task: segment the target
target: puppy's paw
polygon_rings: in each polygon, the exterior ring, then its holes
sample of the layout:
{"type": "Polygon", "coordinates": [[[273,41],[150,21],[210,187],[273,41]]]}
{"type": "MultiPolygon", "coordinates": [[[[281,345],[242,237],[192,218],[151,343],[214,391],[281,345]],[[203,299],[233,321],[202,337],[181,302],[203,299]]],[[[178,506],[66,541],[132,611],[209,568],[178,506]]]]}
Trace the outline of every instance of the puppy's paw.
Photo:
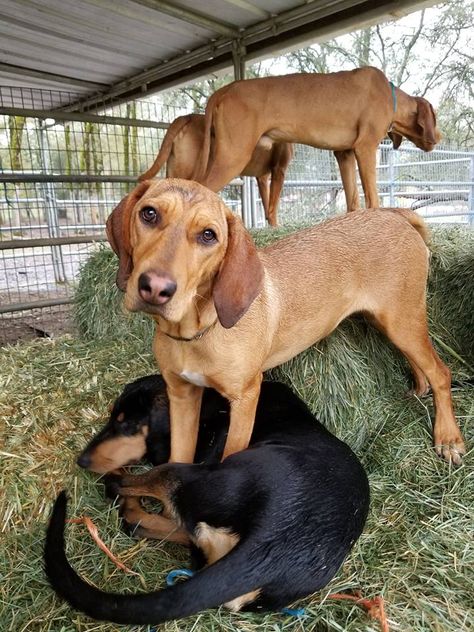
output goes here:
{"type": "Polygon", "coordinates": [[[133,538],[137,538],[146,537],[140,535],[141,528],[139,523],[133,522],[128,522],[122,515],[122,528],[125,534],[133,538]]]}
{"type": "Polygon", "coordinates": [[[103,479],[104,486],[105,490],[105,497],[113,501],[119,496],[119,490],[122,484],[122,476],[117,474],[107,474],[103,479]]]}

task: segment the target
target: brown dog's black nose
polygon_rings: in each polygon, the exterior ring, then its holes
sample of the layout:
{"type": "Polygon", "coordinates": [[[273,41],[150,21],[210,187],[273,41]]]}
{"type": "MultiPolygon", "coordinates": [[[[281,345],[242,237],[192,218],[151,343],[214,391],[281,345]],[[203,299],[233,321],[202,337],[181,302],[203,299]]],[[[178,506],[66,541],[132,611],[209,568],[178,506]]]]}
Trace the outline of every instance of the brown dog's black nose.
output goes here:
{"type": "Polygon", "coordinates": [[[154,272],[149,272],[147,273],[143,273],[139,276],[138,285],[139,294],[144,301],[151,304],[161,305],[169,301],[176,291],[177,285],[175,281],[166,275],[161,275],[154,272]]]}

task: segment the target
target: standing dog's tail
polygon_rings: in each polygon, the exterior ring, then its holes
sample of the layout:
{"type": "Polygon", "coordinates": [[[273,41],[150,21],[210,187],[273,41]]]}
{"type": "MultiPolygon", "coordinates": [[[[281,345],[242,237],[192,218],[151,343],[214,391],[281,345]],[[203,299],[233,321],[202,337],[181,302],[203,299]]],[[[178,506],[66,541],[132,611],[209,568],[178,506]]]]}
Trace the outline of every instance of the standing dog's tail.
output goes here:
{"type": "Polygon", "coordinates": [[[211,95],[207,103],[205,111],[205,123],[203,144],[201,148],[200,156],[195,168],[192,179],[200,183],[204,181],[206,175],[209,169],[209,165],[211,150],[211,141],[214,119],[216,110],[219,106],[220,101],[228,90],[235,82],[224,86],[211,95]]]}
{"type": "Polygon", "coordinates": [[[413,211],[408,209],[398,208],[393,208],[389,209],[385,209],[402,216],[406,220],[407,220],[420,235],[423,239],[428,246],[430,239],[430,233],[428,228],[426,224],[422,218],[417,213],[413,211]]]}
{"type": "MultiPolygon", "coordinates": [[[[64,528],[66,515],[67,499],[64,490],[56,499],[47,532],[45,550],[45,569],[51,584],[57,593],[74,607],[99,620],[106,620],[120,624],[158,624],[165,621],[188,616],[208,608],[216,607],[258,589],[262,584],[262,571],[265,567],[265,558],[259,559],[257,552],[245,552],[245,547],[234,549],[220,560],[199,572],[185,582],[162,590],[144,594],[130,595],[102,591],[84,581],[69,564],[65,552],[64,528]],[[252,567],[248,566],[248,559],[252,559],[252,567]],[[258,568],[258,577],[254,569],[258,568]]],[[[271,569],[268,569],[268,581],[271,577],[271,569]]]]}
{"type": "Polygon", "coordinates": [[[192,179],[200,183],[203,181],[208,169],[211,146],[211,137],[213,120],[215,108],[215,102],[217,97],[215,92],[209,99],[205,111],[205,122],[203,142],[197,163],[196,164],[193,174],[192,179]]]}
{"type": "Polygon", "coordinates": [[[174,141],[179,132],[190,122],[195,115],[191,114],[188,115],[180,116],[175,119],[168,128],[156,158],[152,166],[144,173],[137,178],[139,182],[153,178],[160,170],[162,166],[166,163],[171,153],[174,141]]]}

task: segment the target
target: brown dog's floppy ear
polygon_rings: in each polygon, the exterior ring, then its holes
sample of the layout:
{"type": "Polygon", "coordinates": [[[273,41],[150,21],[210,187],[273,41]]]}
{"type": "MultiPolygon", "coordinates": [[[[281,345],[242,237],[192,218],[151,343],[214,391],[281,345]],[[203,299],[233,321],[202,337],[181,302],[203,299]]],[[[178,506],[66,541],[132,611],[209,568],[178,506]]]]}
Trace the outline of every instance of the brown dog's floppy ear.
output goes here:
{"type": "Polygon", "coordinates": [[[130,214],[135,204],[150,186],[150,182],[144,182],[139,185],[130,193],[122,199],[109,216],[106,222],[106,232],[108,240],[114,252],[119,258],[119,267],[116,278],[116,283],[120,290],[125,291],[126,287],[127,281],[132,271],[132,264],[130,240],[130,214]]]}
{"type": "Polygon", "coordinates": [[[394,149],[398,149],[400,147],[401,143],[403,140],[403,136],[397,132],[391,131],[387,133],[389,137],[392,141],[394,149]]]}
{"type": "Polygon", "coordinates": [[[423,129],[423,140],[428,143],[433,145],[439,142],[440,138],[436,128],[436,118],[434,110],[431,104],[425,99],[421,97],[416,97],[417,105],[417,124],[423,129]]]}
{"type": "Polygon", "coordinates": [[[244,227],[240,219],[229,212],[227,216],[228,230],[228,243],[226,253],[213,289],[213,298],[219,321],[223,327],[230,328],[235,325],[248,309],[253,301],[262,289],[264,273],[263,265],[258,256],[256,247],[250,235],[244,227]]]}

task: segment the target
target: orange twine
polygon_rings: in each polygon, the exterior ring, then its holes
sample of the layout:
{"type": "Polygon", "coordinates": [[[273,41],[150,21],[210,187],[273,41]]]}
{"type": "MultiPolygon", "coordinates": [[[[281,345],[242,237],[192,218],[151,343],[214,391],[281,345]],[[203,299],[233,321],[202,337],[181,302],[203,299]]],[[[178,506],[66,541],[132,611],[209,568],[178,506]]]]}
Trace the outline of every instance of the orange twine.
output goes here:
{"type": "MultiPolygon", "coordinates": [[[[381,628],[381,632],[389,632],[389,626],[385,611],[384,600],[382,596],[377,596],[372,599],[362,598],[361,593],[358,591],[353,594],[339,593],[333,593],[328,595],[328,599],[343,600],[349,600],[360,606],[366,610],[371,618],[379,620],[381,628]]],[[[91,518],[85,516],[78,518],[72,518],[67,520],[68,523],[79,524],[84,524],[87,528],[92,538],[97,545],[109,558],[118,568],[127,573],[139,576],[139,573],[133,571],[121,562],[110,550],[105,544],[98,534],[98,530],[91,518]]]]}
{"type": "Polygon", "coordinates": [[[389,626],[385,611],[385,607],[384,598],[381,596],[377,596],[372,599],[368,599],[362,598],[361,593],[357,591],[353,594],[335,593],[328,595],[328,599],[351,600],[366,610],[371,618],[379,620],[381,628],[381,632],[389,632],[389,626]]]}
{"type": "Polygon", "coordinates": [[[118,568],[127,573],[139,576],[139,573],[133,571],[126,566],[113,554],[100,537],[97,528],[91,519],[85,515],[79,518],[72,518],[67,520],[68,523],[79,524],[84,524],[87,528],[92,538],[97,545],[109,558],[118,568]]]}

